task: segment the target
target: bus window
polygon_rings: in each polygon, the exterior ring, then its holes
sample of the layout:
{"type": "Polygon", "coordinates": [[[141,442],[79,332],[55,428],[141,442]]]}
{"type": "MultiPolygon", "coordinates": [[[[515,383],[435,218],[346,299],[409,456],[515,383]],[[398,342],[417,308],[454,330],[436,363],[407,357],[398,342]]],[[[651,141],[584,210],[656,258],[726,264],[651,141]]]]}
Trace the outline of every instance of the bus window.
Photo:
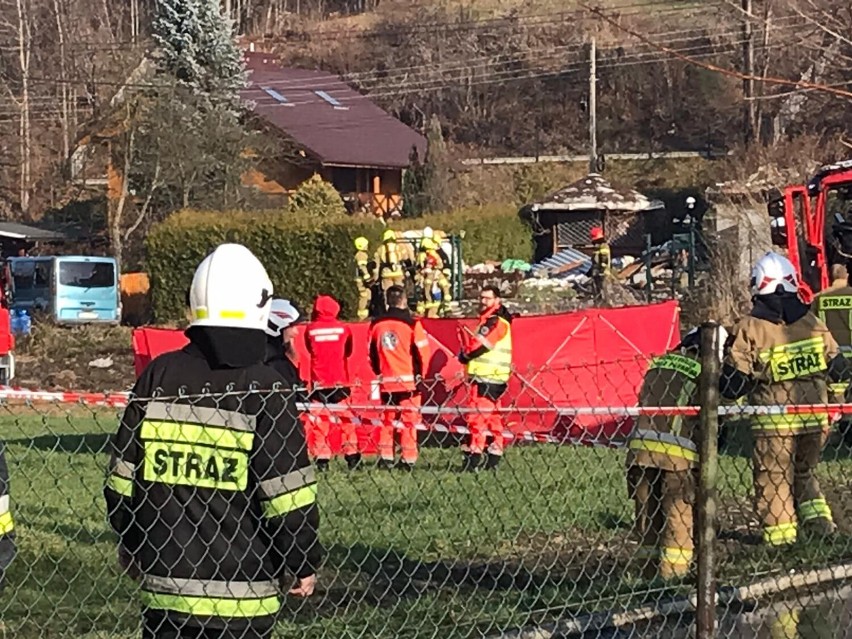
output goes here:
{"type": "Polygon", "coordinates": [[[23,291],[35,288],[34,281],[35,270],[36,266],[34,262],[27,260],[19,262],[13,262],[12,270],[12,274],[14,282],[15,291],[23,291]]]}
{"type": "Polygon", "coordinates": [[[51,263],[40,262],[35,265],[35,288],[46,288],[50,286],[51,263]]]}
{"type": "Polygon", "coordinates": [[[59,285],[86,288],[107,288],[116,286],[114,265],[110,263],[99,262],[95,263],[63,261],[59,265],[59,285]]]}

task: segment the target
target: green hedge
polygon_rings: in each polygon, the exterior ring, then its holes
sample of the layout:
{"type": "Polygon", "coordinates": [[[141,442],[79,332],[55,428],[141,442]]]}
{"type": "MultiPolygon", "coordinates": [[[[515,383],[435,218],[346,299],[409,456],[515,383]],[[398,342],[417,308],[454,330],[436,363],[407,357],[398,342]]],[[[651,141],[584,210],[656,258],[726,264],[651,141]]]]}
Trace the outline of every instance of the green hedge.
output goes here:
{"type": "MultiPolygon", "coordinates": [[[[274,284],[276,295],[286,296],[306,309],[318,293],[331,294],[342,301],[346,316],[353,316],[357,302],[353,279],[353,239],[362,234],[371,240],[371,253],[377,247],[384,227],[377,221],[360,218],[316,220],[279,212],[211,212],[186,211],[175,214],[154,227],[146,239],[147,261],[152,290],[154,315],[158,323],[181,321],[186,314],[186,294],[197,264],[219,244],[229,242],[241,243],[251,249],[264,264],[274,284]]],[[[530,232],[519,220],[513,207],[466,210],[391,223],[391,228],[402,230],[431,226],[449,233],[465,231],[463,245],[465,263],[471,264],[488,259],[502,260],[511,257],[529,259],[531,252],[530,232]]]]}
{"type": "Polygon", "coordinates": [[[392,228],[407,229],[421,229],[426,225],[450,233],[464,232],[463,247],[463,257],[466,264],[474,264],[488,260],[502,261],[510,258],[528,260],[532,258],[532,237],[530,228],[521,221],[516,207],[509,205],[465,209],[404,220],[391,224],[392,228]]]}

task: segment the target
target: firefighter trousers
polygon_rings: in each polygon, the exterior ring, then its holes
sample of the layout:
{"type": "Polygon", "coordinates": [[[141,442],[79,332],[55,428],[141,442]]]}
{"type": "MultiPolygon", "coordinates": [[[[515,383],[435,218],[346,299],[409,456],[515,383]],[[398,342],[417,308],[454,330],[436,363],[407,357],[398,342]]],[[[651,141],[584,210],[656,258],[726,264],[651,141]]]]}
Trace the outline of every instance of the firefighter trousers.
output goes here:
{"type": "Polygon", "coordinates": [[[422,290],[421,294],[422,298],[418,306],[422,306],[422,313],[428,318],[438,318],[441,304],[440,300],[437,301],[433,299],[433,289],[439,282],[439,277],[440,273],[430,269],[422,271],[422,290]]]}
{"type": "Polygon", "coordinates": [[[834,529],[832,514],[816,476],[816,472],[826,435],[819,431],[793,435],[759,435],[754,438],[753,467],[757,515],[762,522],[764,542],[775,547],[795,542],[797,538],[798,522],[818,533],[831,533],[834,529]]]}
{"type": "Polygon", "coordinates": [[[399,286],[404,287],[405,283],[405,277],[403,273],[398,275],[382,275],[380,282],[383,293],[393,286],[399,286]]]}
{"type": "Polygon", "coordinates": [[[367,319],[369,315],[369,311],[372,295],[370,288],[361,280],[356,280],[356,287],[358,295],[357,318],[361,320],[367,319]]]}
{"type": "Polygon", "coordinates": [[[692,470],[674,472],[656,468],[633,466],[628,468],[627,477],[629,495],[635,505],[634,529],[641,545],[641,552],[647,559],[644,572],[647,578],[657,576],[667,579],[684,576],[688,573],[694,554],[693,521],[694,487],[694,475],[692,470]]]}
{"type": "Polygon", "coordinates": [[[384,461],[394,461],[394,434],[397,420],[400,424],[400,436],[401,458],[404,463],[413,465],[417,461],[419,453],[418,449],[417,426],[420,421],[421,396],[416,391],[410,392],[386,393],[381,394],[382,403],[386,406],[380,428],[378,447],[379,457],[384,461]]]}
{"type": "Polygon", "coordinates": [[[467,452],[474,454],[481,454],[486,451],[487,438],[490,433],[492,439],[491,443],[487,447],[487,452],[492,455],[503,456],[505,444],[502,419],[498,411],[500,407],[500,399],[506,390],[507,384],[474,382],[470,391],[468,407],[474,410],[468,414],[467,420],[470,436],[467,452]]]}
{"type": "Polygon", "coordinates": [[[357,438],[354,421],[354,414],[346,408],[350,392],[350,388],[342,388],[315,389],[310,396],[310,402],[322,403],[322,408],[312,411],[314,436],[314,455],[319,460],[329,460],[333,457],[329,436],[332,424],[339,423],[341,428],[342,450],[345,457],[358,453],[357,438]]]}

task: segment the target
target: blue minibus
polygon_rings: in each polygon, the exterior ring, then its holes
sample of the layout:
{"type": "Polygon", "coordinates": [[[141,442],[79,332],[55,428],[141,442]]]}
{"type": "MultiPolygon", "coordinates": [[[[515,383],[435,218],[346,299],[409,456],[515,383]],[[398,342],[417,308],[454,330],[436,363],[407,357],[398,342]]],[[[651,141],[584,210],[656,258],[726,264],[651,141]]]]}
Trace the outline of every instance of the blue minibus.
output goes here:
{"type": "Polygon", "coordinates": [[[37,311],[47,313],[57,324],[100,323],[119,323],[121,319],[121,310],[119,276],[115,259],[110,257],[70,256],[40,256],[36,257],[14,257],[8,259],[13,283],[12,309],[24,309],[32,313],[37,311]]]}

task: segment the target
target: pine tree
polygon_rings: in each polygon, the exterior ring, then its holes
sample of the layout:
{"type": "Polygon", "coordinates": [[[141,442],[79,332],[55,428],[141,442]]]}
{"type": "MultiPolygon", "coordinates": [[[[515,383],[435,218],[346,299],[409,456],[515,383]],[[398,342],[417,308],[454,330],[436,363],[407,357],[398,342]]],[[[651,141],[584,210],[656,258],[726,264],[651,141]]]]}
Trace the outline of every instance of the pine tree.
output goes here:
{"type": "Polygon", "coordinates": [[[433,115],[430,121],[429,129],[427,133],[427,151],[424,165],[423,178],[423,191],[427,209],[431,212],[439,212],[447,210],[449,206],[449,194],[450,170],[448,152],[443,136],[441,124],[437,115],[433,115]]]}
{"type": "Polygon", "coordinates": [[[423,213],[424,196],[423,192],[425,167],[420,159],[417,147],[413,146],[409,156],[409,165],[404,173],[402,185],[403,211],[403,217],[417,217],[423,213]]]}
{"type": "Polygon", "coordinates": [[[236,107],[239,89],[245,84],[245,70],[242,56],[233,39],[233,23],[221,12],[219,0],[158,0],[156,17],[153,23],[153,37],[158,46],[159,54],[158,62],[160,70],[173,76],[181,86],[188,88],[197,96],[205,96],[214,104],[229,104],[236,107]]]}

